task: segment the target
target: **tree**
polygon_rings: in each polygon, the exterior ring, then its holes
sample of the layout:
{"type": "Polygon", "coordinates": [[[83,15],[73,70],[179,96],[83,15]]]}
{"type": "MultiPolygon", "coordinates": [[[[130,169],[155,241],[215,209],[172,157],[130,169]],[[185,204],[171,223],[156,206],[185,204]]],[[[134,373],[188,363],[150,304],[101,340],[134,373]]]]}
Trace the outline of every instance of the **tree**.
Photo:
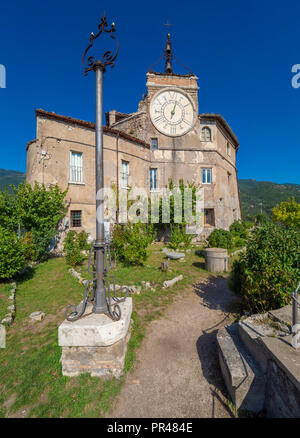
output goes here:
{"type": "Polygon", "coordinates": [[[32,233],[35,249],[35,255],[37,259],[41,260],[44,256],[51,240],[57,232],[58,223],[63,217],[66,211],[64,199],[68,190],[62,191],[57,184],[48,188],[44,185],[40,185],[36,182],[32,188],[27,182],[15,186],[11,186],[11,191],[0,192],[0,224],[6,229],[16,234],[19,224],[23,231],[32,233]]]}
{"type": "Polygon", "coordinates": [[[280,222],[284,224],[288,227],[293,227],[300,228],[300,204],[295,201],[294,196],[290,199],[289,197],[288,201],[281,202],[279,206],[274,207],[272,211],[274,216],[272,218],[273,222],[280,222]]]}

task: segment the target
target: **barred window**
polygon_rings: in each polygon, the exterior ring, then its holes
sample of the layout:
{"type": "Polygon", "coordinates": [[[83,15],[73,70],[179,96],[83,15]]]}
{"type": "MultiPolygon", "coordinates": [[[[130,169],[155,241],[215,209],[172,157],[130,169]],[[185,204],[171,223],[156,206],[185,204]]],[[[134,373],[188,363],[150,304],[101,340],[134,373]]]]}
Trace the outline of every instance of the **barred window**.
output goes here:
{"type": "Polygon", "coordinates": [[[71,151],[70,160],[70,182],[83,182],[82,162],[82,153],[71,151]]]}
{"type": "Polygon", "coordinates": [[[72,210],[71,213],[71,218],[70,223],[71,221],[71,227],[81,227],[82,225],[82,211],[80,210],[72,210]]]}
{"type": "Polygon", "coordinates": [[[201,133],[201,140],[203,141],[210,142],[211,140],[211,132],[210,128],[206,127],[203,127],[201,133]]]}

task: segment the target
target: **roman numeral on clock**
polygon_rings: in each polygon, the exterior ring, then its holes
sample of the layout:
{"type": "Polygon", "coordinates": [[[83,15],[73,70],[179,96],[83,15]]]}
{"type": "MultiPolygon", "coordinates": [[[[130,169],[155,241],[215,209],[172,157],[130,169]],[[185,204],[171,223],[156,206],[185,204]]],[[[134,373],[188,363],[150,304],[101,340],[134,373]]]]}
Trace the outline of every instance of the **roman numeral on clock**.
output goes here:
{"type": "Polygon", "coordinates": [[[176,134],[176,126],[171,126],[170,129],[170,134],[174,134],[172,135],[176,134]]]}
{"type": "Polygon", "coordinates": [[[162,115],[158,116],[154,118],[155,123],[159,124],[164,120],[162,115]]]}

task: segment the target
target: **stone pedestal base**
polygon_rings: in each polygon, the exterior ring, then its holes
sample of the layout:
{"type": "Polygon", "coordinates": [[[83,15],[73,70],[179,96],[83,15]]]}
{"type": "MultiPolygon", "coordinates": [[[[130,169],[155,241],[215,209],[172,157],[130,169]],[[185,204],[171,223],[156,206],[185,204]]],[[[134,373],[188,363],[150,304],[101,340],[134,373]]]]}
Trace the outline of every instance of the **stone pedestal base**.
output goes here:
{"type": "Polygon", "coordinates": [[[77,376],[83,373],[90,373],[92,377],[99,377],[104,378],[115,377],[119,378],[122,374],[123,370],[128,341],[130,337],[130,332],[129,328],[130,324],[132,309],[132,298],[127,298],[125,302],[120,304],[122,315],[120,321],[112,321],[107,315],[91,313],[92,305],[87,306],[85,315],[77,321],[71,322],[65,320],[59,327],[58,332],[59,344],[62,348],[62,354],[61,359],[63,376],[77,376]]]}

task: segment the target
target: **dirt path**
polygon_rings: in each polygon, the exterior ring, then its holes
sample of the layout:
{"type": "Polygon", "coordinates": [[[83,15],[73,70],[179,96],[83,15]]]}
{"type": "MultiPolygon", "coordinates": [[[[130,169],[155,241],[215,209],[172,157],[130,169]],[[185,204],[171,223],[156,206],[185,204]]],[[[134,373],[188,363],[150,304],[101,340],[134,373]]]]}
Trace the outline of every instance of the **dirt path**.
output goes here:
{"type": "Polygon", "coordinates": [[[129,374],[119,396],[107,417],[113,418],[132,417],[130,418],[195,417],[220,418],[233,416],[226,402],[224,386],[218,362],[216,339],[216,332],[223,325],[230,323],[230,314],[236,305],[236,299],[227,288],[225,279],[218,277],[197,285],[195,289],[187,291],[176,298],[166,311],[164,317],[152,322],[141,348],[137,354],[137,361],[133,369],[129,374]]]}

